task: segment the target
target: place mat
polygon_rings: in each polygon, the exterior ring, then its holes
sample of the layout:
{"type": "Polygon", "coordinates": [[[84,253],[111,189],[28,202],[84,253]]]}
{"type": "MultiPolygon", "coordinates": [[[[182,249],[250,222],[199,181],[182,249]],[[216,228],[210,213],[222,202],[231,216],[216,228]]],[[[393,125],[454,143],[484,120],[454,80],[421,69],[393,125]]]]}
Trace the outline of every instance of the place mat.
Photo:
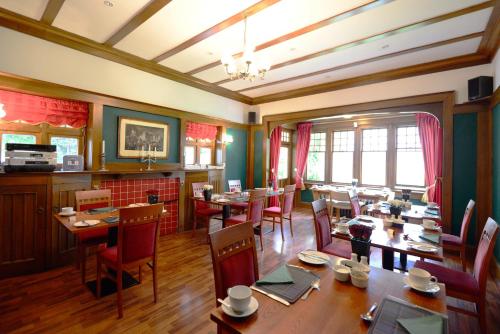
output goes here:
{"type": "Polygon", "coordinates": [[[288,302],[293,303],[297,301],[311,286],[312,282],[317,280],[320,277],[314,273],[310,271],[305,270],[301,268],[292,266],[287,266],[289,272],[294,282],[295,283],[289,284],[272,284],[258,285],[258,288],[287,300],[288,302]]]}
{"type": "Polygon", "coordinates": [[[96,214],[112,212],[118,209],[114,208],[115,207],[104,207],[102,208],[96,208],[87,210],[88,214],[96,214]]]}
{"type": "Polygon", "coordinates": [[[427,332],[426,334],[448,334],[448,317],[444,315],[409,303],[403,300],[391,296],[387,296],[382,301],[375,316],[374,320],[371,325],[368,332],[370,334],[385,334],[389,333],[394,334],[406,334],[409,332],[397,321],[401,319],[412,319],[420,317],[426,317],[434,315],[442,316],[443,322],[442,331],[439,333],[435,333],[427,332]]]}

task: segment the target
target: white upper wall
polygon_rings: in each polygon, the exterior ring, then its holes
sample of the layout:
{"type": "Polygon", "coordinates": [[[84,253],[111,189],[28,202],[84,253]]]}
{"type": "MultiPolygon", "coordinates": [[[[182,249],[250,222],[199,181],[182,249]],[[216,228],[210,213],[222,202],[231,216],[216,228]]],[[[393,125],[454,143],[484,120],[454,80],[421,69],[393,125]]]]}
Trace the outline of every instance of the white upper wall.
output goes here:
{"type": "Polygon", "coordinates": [[[241,123],[245,122],[248,105],[148,73],[53,43],[8,29],[0,27],[0,40],[2,45],[0,55],[0,71],[4,72],[59,84],[132,100],[188,111],[241,123]]]}
{"type": "MultiPolygon", "coordinates": [[[[465,103],[468,99],[467,84],[467,80],[482,75],[493,76],[493,68],[492,64],[486,64],[477,66],[401,79],[356,87],[273,102],[258,105],[256,109],[260,114],[261,117],[267,115],[329,107],[340,106],[374,101],[441,92],[448,91],[456,91],[455,103],[465,103]]],[[[500,76],[497,63],[497,72],[500,76]]],[[[497,78],[497,85],[500,78],[497,78]]]]}

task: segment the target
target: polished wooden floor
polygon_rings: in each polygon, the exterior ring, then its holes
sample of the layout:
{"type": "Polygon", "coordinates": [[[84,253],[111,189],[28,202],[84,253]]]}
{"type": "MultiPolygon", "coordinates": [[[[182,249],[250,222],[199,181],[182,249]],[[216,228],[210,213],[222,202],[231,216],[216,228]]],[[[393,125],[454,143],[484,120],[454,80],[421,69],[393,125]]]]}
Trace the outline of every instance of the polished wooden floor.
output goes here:
{"type": "MultiPolygon", "coordinates": [[[[215,333],[215,326],[209,319],[209,312],[215,304],[213,278],[209,247],[206,243],[205,233],[201,229],[193,238],[190,233],[185,233],[162,237],[160,242],[159,287],[159,303],[153,304],[151,272],[144,269],[143,284],[124,290],[124,318],[118,321],[114,295],[97,300],[93,296],[80,282],[80,274],[72,265],[39,274],[9,279],[0,281],[0,333],[182,333],[215,333]]],[[[295,238],[291,238],[288,226],[285,227],[286,242],[282,243],[278,225],[275,232],[266,234],[264,242],[265,252],[258,252],[260,274],[265,274],[280,264],[295,256],[298,251],[315,247],[314,234],[310,210],[299,209],[294,212],[294,230],[295,238]]],[[[488,325],[490,333],[496,333],[500,325],[500,291],[496,283],[490,278],[488,285],[488,325]]],[[[476,319],[449,311],[450,333],[478,333],[476,319]]],[[[380,266],[381,256],[379,250],[373,250],[371,265],[380,266]]],[[[95,266],[89,265],[88,279],[95,277],[95,266]]],[[[454,261],[446,261],[446,265],[455,266],[454,261]]],[[[95,259],[91,258],[88,263],[94,263],[95,259]]],[[[450,300],[449,304],[456,304],[456,301],[450,300]]]]}

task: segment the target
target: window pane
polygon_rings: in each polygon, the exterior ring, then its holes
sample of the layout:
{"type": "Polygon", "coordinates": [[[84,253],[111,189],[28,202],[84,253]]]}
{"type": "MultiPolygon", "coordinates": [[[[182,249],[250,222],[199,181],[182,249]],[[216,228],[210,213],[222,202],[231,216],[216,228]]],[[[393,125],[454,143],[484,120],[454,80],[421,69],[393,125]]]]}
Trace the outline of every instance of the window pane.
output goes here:
{"type": "Polygon", "coordinates": [[[51,137],[51,145],[56,145],[57,149],[57,163],[62,165],[63,161],[63,157],[66,155],[78,155],[78,138],[64,137],[51,137]]]}
{"type": "Polygon", "coordinates": [[[362,152],[362,183],[370,185],[385,185],[386,181],[386,152],[362,152]]]}
{"type": "Polygon", "coordinates": [[[306,179],[313,181],[324,181],[325,177],[325,152],[309,152],[307,163],[307,175],[306,179]]]}
{"type": "Polygon", "coordinates": [[[351,183],[353,176],[353,152],[332,152],[332,182],[351,183]]]}
{"type": "Polygon", "coordinates": [[[282,147],[284,146],[280,147],[279,163],[278,170],[278,178],[280,179],[284,179],[288,178],[288,159],[289,155],[288,151],[288,147],[282,147]]]}
{"type": "Polygon", "coordinates": [[[397,156],[397,163],[396,184],[400,185],[404,185],[425,186],[424,172],[425,174],[423,155],[421,151],[409,152],[399,151],[398,149],[397,156]]]}
{"type": "Polygon", "coordinates": [[[208,165],[212,163],[212,157],[211,148],[204,147],[200,147],[200,164],[204,165],[208,165]]]}
{"type": "Polygon", "coordinates": [[[387,129],[383,128],[384,129],[369,129],[363,130],[363,146],[362,151],[369,151],[373,152],[378,151],[387,151],[387,129]]]}
{"type": "Polygon", "coordinates": [[[2,138],[1,143],[2,144],[0,157],[0,161],[3,162],[5,161],[5,156],[6,144],[9,143],[17,143],[32,144],[36,144],[36,136],[32,135],[22,134],[2,134],[2,138]]]}
{"type": "Polygon", "coordinates": [[[184,151],[185,165],[191,165],[195,164],[195,147],[191,146],[185,146],[184,151]]]}

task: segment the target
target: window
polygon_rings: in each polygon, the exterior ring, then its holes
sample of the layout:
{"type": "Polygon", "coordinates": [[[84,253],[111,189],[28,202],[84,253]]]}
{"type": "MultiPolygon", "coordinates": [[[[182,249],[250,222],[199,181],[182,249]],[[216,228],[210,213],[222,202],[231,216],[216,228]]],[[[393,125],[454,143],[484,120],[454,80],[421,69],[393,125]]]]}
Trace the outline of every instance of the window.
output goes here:
{"type": "Polygon", "coordinates": [[[5,161],[6,144],[9,143],[17,143],[32,144],[36,144],[36,136],[31,134],[11,133],[3,133],[1,137],[1,154],[0,159],[2,163],[5,161]]]}
{"type": "Polygon", "coordinates": [[[362,131],[362,163],[361,178],[363,184],[376,185],[386,185],[386,164],[387,142],[387,129],[383,128],[384,129],[366,129],[362,131]]]}
{"type": "Polygon", "coordinates": [[[193,146],[185,146],[184,150],[184,154],[185,164],[187,165],[191,165],[195,164],[196,159],[195,154],[195,147],[193,146]]]}
{"type": "Polygon", "coordinates": [[[325,181],[325,165],[326,143],[326,133],[311,133],[310,145],[307,162],[307,171],[306,175],[308,180],[313,181],[325,181]]]}
{"type": "Polygon", "coordinates": [[[194,139],[186,136],[186,145],[184,148],[184,165],[192,165],[196,164],[205,165],[209,165],[213,164],[213,153],[215,150],[215,142],[209,139],[194,139]]]}
{"type": "Polygon", "coordinates": [[[333,131],[332,173],[332,182],[349,183],[353,180],[353,173],[354,141],[355,135],[354,131],[333,131]]]}
{"type": "Polygon", "coordinates": [[[56,145],[57,149],[57,163],[62,165],[63,161],[63,156],[68,155],[78,155],[79,151],[78,149],[79,143],[78,138],[68,137],[52,136],[50,139],[50,145],[56,145]]]}
{"type": "Polygon", "coordinates": [[[289,151],[288,147],[284,146],[281,146],[280,149],[279,161],[278,172],[278,179],[287,179],[288,177],[288,171],[289,167],[288,163],[289,159],[289,151]]]}
{"type": "Polygon", "coordinates": [[[290,143],[290,132],[286,130],[282,130],[281,137],[281,142],[284,143],[290,143]]]}
{"type": "Polygon", "coordinates": [[[212,164],[212,149],[209,147],[200,147],[199,150],[199,163],[202,165],[208,165],[212,164]]]}
{"type": "Polygon", "coordinates": [[[414,126],[402,127],[397,128],[397,147],[396,154],[397,158],[396,165],[396,184],[399,185],[424,186],[425,184],[424,178],[425,170],[421,144],[419,136],[418,128],[414,126]]]}

